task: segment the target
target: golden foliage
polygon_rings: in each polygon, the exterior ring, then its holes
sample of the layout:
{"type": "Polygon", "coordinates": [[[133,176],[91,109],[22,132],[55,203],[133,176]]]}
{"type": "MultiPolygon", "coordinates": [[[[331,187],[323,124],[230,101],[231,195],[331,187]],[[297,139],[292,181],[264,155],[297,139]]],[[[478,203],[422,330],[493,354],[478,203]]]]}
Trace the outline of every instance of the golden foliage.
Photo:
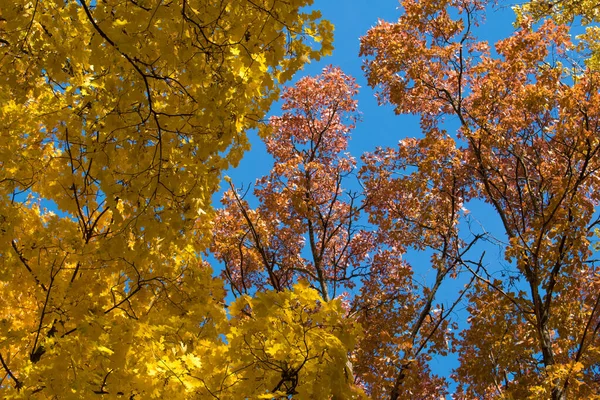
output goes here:
{"type": "Polygon", "coordinates": [[[198,258],[209,237],[212,193],[218,188],[221,170],[237,163],[249,146],[244,132],[256,126],[278,94],[278,86],[312,58],[316,59],[331,51],[332,27],[318,12],[304,13],[299,10],[310,0],[279,1],[137,0],[66,1],[58,0],[2,1],[0,7],[0,238],[0,356],[2,375],[0,390],[3,398],[88,398],[93,395],[188,398],[203,385],[187,375],[198,368],[209,380],[213,366],[202,364],[224,346],[219,336],[227,329],[223,285],[198,258]]]}

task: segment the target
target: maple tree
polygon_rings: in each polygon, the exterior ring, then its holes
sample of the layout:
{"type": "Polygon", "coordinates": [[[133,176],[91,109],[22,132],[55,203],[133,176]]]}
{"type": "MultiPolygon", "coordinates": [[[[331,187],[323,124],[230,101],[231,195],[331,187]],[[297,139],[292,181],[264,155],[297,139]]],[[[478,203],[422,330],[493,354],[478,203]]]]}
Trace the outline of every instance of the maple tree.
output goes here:
{"type": "MultiPolygon", "coordinates": [[[[273,382],[267,371],[248,382],[254,349],[240,343],[224,309],[224,287],[198,255],[210,240],[211,196],[218,187],[221,170],[236,164],[249,145],[244,132],[256,126],[278,95],[278,87],[307,62],[331,51],[332,26],[317,13],[300,11],[310,0],[222,2],[198,0],[113,0],[91,1],[3,1],[0,7],[0,308],[0,390],[2,398],[89,398],[96,395],[133,398],[209,396],[238,399],[240,393],[260,395],[275,388],[259,382],[273,382]]],[[[339,350],[351,345],[351,339],[338,339],[337,305],[325,303],[310,315],[323,321],[312,330],[303,313],[310,311],[310,290],[284,299],[256,298],[255,306],[273,310],[274,321],[288,316],[281,307],[288,307],[291,318],[312,334],[337,340],[339,350]]],[[[304,354],[306,363],[328,363],[311,351],[304,354]]],[[[345,352],[330,355],[337,361],[345,352]]],[[[238,321],[235,330],[248,325],[238,321]]]]}
{"type": "Polygon", "coordinates": [[[258,180],[254,193],[260,204],[257,209],[251,209],[232,184],[223,199],[224,208],[218,211],[215,220],[215,241],[212,250],[216,257],[224,262],[223,276],[227,279],[235,296],[269,288],[280,290],[291,287],[299,276],[313,283],[324,300],[328,301],[338,295],[345,285],[351,285],[353,276],[361,276],[361,270],[347,269],[363,260],[368,239],[361,239],[356,223],[360,212],[358,196],[344,191],[343,182],[355,169],[355,160],[344,152],[347,147],[348,136],[358,116],[354,96],[358,89],[353,80],[336,68],[329,68],[321,76],[302,78],[293,88],[287,88],[282,96],[284,114],[280,117],[272,117],[264,134],[267,150],[275,158],[269,175],[258,180]],[[303,251],[308,245],[311,257],[306,258],[303,251]]]}

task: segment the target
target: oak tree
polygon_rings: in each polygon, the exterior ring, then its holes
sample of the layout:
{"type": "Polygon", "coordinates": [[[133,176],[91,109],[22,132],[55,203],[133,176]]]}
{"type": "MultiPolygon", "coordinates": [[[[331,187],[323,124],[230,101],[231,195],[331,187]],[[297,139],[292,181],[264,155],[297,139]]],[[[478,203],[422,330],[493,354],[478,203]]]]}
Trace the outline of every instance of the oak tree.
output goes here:
{"type": "Polygon", "coordinates": [[[600,149],[599,113],[600,75],[592,68],[581,68],[574,77],[570,53],[575,49],[568,28],[547,18],[535,25],[530,18],[522,18],[517,30],[509,37],[495,44],[495,56],[486,42],[475,37],[476,28],[482,21],[487,2],[479,1],[420,2],[409,0],[402,2],[403,14],[396,23],[381,22],[362,38],[362,55],[366,57],[365,69],[370,85],[378,88],[379,101],[392,104],[398,114],[409,113],[420,115],[423,138],[402,140],[398,149],[380,149],[366,159],[367,190],[371,193],[374,221],[401,241],[434,249],[433,266],[438,272],[470,275],[476,284],[468,291],[467,324],[453,345],[461,363],[452,376],[459,383],[455,398],[595,398],[600,391],[598,377],[600,317],[598,254],[591,241],[598,224],[600,149]],[[499,221],[497,230],[470,230],[466,209],[483,201],[499,221]],[[473,247],[473,243],[492,239],[500,244],[505,261],[500,263],[473,247]]]}

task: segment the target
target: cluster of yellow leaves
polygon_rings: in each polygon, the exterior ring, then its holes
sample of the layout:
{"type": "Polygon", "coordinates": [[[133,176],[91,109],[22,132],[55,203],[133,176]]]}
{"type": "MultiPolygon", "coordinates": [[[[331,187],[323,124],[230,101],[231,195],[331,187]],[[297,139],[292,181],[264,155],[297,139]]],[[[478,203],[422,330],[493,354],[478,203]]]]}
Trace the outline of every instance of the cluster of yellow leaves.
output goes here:
{"type": "Polygon", "coordinates": [[[600,11],[598,10],[597,3],[591,0],[556,0],[552,1],[546,0],[533,0],[513,7],[517,17],[517,21],[521,21],[523,18],[532,17],[537,20],[547,17],[551,17],[557,22],[563,24],[572,22],[579,17],[583,23],[587,25],[593,22],[598,22],[600,17],[600,11]]]}
{"type": "MultiPolygon", "coordinates": [[[[101,0],[20,0],[3,2],[0,8],[0,299],[0,398],[88,398],[94,395],[187,398],[203,387],[201,381],[181,378],[222,349],[221,335],[227,328],[222,284],[198,258],[210,237],[210,203],[222,170],[237,163],[249,146],[244,132],[256,126],[278,94],[278,86],[311,59],[331,52],[332,26],[316,12],[300,12],[311,0],[214,1],[210,0],[101,0]]],[[[202,376],[211,376],[212,365],[207,362],[202,376]]]]}
{"type": "Polygon", "coordinates": [[[345,317],[340,300],[323,301],[318,292],[305,282],[299,282],[291,290],[262,292],[251,298],[245,295],[240,297],[231,305],[230,312],[233,318],[227,338],[231,354],[230,359],[236,361],[235,375],[242,389],[236,392],[265,398],[286,398],[291,394],[296,399],[358,399],[364,396],[354,385],[352,374],[347,355],[353,349],[360,332],[360,325],[345,317]]]}

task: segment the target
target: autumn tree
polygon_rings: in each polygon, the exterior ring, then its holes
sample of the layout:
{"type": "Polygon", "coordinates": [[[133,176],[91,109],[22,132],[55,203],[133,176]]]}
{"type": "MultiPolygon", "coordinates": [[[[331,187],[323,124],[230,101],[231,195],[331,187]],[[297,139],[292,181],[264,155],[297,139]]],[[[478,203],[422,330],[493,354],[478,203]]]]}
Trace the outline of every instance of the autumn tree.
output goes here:
{"type": "MultiPolygon", "coordinates": [[[[256,292],[271,291],[280,292],[290,288],[299,280],[309,283],[319,294],[322,301],[341,305],[343,292],[355,287],[357,279],[366,274],[367,266],[362,263],[371,245],[370,235],[361,231],[358,222],[362,205],[358,194],[345,189],[343,182],[352,177],[356,162],[346,151],[350,132],[358,117],[355,95],[358,88],[353,79],[336,68],[329,67],[316,77],[305,77],[283,92],[283,115],[272,117],[262,131],[268,153],[273,156],[273,167],[269,175],[259,178],[253,193],[259,204],[257,208],[251,208],[244,192],[230,181],[230,188],[223,197],[223,208],[217,211],[214,231],[215,239],[211,248],[212,254],[223,263],[223,275],[234,297],[245,297],[256,292]]],[[[352,368],[345,357],[343,361],[329,366],[337,373],[343,373],[343,381],[353,385],[352,368]]],[[[344,317],[347,324],[356,325],[356,321],[344,317]]],[[[309,347],[322,345],[317,343],[308,343],[309,347]]],[[[300,381],[298,387],[311,383],[300,381]]],[[[314,368],[326,369],[317,364],[314,368]]],[[[333,349],[334,342],[327,347],[333,349]]]]}
{"type": "Polygon", "coordinates": [[[354,80],[336,68],[328,68],[320,76],[303,78],[293,87],[286,89],[283,95],[283,115],[271,118],[264,134],[267,150],[273,157],[273,167],[269,175],[258,179],[254,194],[259,202],[258,209],[252,209],[232,183],[230,189],[223,198],[224,208],[218,211],[215,221],[215,240],[212,250],[217,257],[224,262],[223,276],[228,279],[233,295],[250,294],[257,290],[275,289],[279,291],[290,287],[300,277],[311,281],[325,301],[339,296],[346,286],[353,284],[353,278],[365,272],[352,267],[360,264],[369,247],[368,235],[362,238],[357,222],[361,204],[358,195],[345,189],[342,182],[354,172],[356,160],[346,153],[349,135],[358,116],[355,95],[358,90],[354,80]]]}
{"type": "Polygon", "coordinates": [[[362,334],[351,354],[349,363],[331,366],[338,371],[345,371],[346,378],[364,389],[375,398],[380,398],[393,385],[396,369],[395,362],[403,359],[414,373],[405,380],[404,387],[417,393],[439,396],[444,390],[444,381],[432,375],[427,365],[432,350],[446,351],[447,311],[435,319],[429,317],[437,287],[421,289],[414,281],[412,267],[401,258],[407,247],[385,240],[383,235],[366,224],[365,208],[370,206],[357,179],[356,160],[346,152],[350,135],[358,118],[356,99],[357,87],[353,79],[336,68],[328,67],[319,76],[303,78],[283,93],[282,115],[272,117],[264,130],[267,150],[273,157],[273,166],[269,174],[258,179],[251,196],[248,189],[237,188],[232,181],[222,200],[224,207],[218,211],[215,220],[215,240],[211,249],[214,255],[223,265],[222,275],[229,285],[233,296],[242,298],[256,292],[286,290],[299,280],[308,283],[318,291],[323,300],[345,303],[344,318],[347,324],[361,324],[362,334]],[[255,208],[249,205],[258,202],[255,208]]]}
{"type": "MultiPolygon", "coordinates": [[[[456,398],[523,398],[540,399],[595,398],[600,391],[598,376],[600,333],[599,271],[595,261],[598,252],[590,242],[598,225],[600,149],[599,115],[600,77],[597,71],[578,66],[573,76],[573,44],[568,28],[548,18],[535,25],[530,18],[522,18],[517,30],[509,37],[496,43],[494,56],[487,43],[474,36],[488,3],[480,1],[420,2],[408,0],[402,2],[402,15],[396,23],[381,22],[362,38],[361,54],[366,57],[365,69],[370,85],[377,88],[381,103],[391,103],[398,114],[415,114],[421,117],[422,138],[402,140],[398,149],[380,149],[366,158],[365,176],[372,220],[398,242],[433,250],[432,265],[438,272],[470,276],[476,283],[465,295],[468,299],[466,327],[452,344],[461,362],[452,377],[459,383],[456,398]],[[499,221],[500,232],[470,228],[466,209],[483,201],[499,221]],[[485,240],[499,242],[506,262],[491,258],[471,244],[485,240]]],[[[407,398],[407,394],[399,384],[399,391],[390,390],[390,398],[407,398]]],[[[395,381],[402,383],[402,365],[395,381]]]]}
{"type": "MultiPolygon", "coordinates": [[[[200,262],[199,254],[209,241],[211,195],[218,187],[221,170],[236,164],[249,145],[244,132],[256,126],[278,95],[278,87],[308,61],[331,51],[332,28],[317,12],[305,13],[299,9],[312,1],[239,1],[223,2],[196,0],[6,1],[0,3],[0,299],[0,393],[2,398],[90,398],[98,396],[137,398],[188,398],[192,396],[230,398],[281,390],[290,383],[262,371],[270,386],[241,387],[255,350],[239,344],[223,309],[224,292],[221,281],[213,278],[211,269],[200,262]]],[[[269,300],[267,309],[285,304],[307,330],[306,315],[321,316],[307,290],[280,301],[269,300]]],[[[324,303],[322,321],[330,327],[305,333],[338,338],[337,306],[324,303]]],[[[312,349],[299,353],[309,365],[324,356],[312,349]]],[[[336,360],[344,358],[344,351],[328,355],[336,360]]],[[[235,329],[248,326],[243,322],[236,322],[235,329]]]]}

